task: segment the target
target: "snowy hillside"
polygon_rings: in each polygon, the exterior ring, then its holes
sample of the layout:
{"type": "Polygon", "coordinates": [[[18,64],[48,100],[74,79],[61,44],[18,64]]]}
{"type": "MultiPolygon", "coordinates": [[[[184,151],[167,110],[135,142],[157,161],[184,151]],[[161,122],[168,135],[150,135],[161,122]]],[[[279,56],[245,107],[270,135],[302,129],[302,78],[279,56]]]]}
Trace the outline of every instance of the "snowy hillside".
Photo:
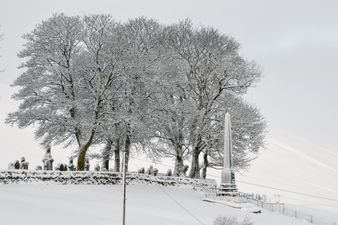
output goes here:
{"type": "MultiPolygon", "coordinates": [[[[22,224],[31,225],[39,224],[58,225],[72,225],[76,224],[89,225],[95,224],[102,225],[121,224],[122,187],[118,185],[94,186],[96,185],[59,185],[27,184],[25,185],[0,185],[0,202],[1,224],[5,224],[18,225],[22,224]]],[[[206,225],[212,225],[215,218],[221,215],[230,216],[235,216],[243,220],[247,215],[256,225],[304,225],[309,223],[300,220],[265,211],[261,214],[254,214],[231,208],[221,204],[205,202],[201,200],[204,196],[203,193],[193,191],[190,189],[181,189],[177,188],[147,185],[132,185],[128,186],[127,201],[127,224],[140,225],[192,225],[199,224],[194,217],[181,208],[183,207],[206,225]]]]}
{"type": "Polygon", "coordinates": [[[239,189],[244,192],[250,192],[263,193],[272,196],[278,194],[282,202],[292,204],[294,208],[299,208],[303,211],[314,216],[323,218],[328,224],[332,224],[334,221],[338,222],[338,166],[337,162],[338,158],[337,154],[309,143],[304,143],[298,140],[290,141],[291,145],[284,142],[275,140],[269,140],[269,145],[267,150],[262,152],[256,161],[253,162],[252,166],[246,174],[237,176],[238,181],[245,181],[246,183],[238,182],[239,189]],[[264,187],[247,184],[247,183],[256,184],[296,192],[301,194],[295,194],[290,192],[273,190],[264,187]],[[318,197],[306,196],[308,195],[314,195],[318,197]]]}
{"type": "MultiPolygon", "coordinates": [[[[267,150],[261,152],[260,156],[254,161],[248,171],[242,175],[237,174],[237,180],[294,191],[322,196],[334,199],[338,199],[338,154],[331,149],[326,149],[320,146],[316,146],[307,142],[296,140],[292,140],[289,136],[281,140],[268,139],[268,143],[267,150]]],[[[30,130],[19,130],[0,123],[0,130],[3,134],[3,138],[0,144],[0,150],[2,157],[0,164],[1,169],[7,168],[8,163],[23,156],[30,161],[31,168],[35,168],[36,165],[40,165],[44,152],[33,137],[33,132],[30,130]],[[11,136],[15,136],[20,137],[20,142],[12,140],[11,136]],[[30,147],[29,152],[25,146],[35,146],[35,148],[30,147]]],[[[251,193],[252,192],[270,195],[279,194],[282,202],[292,204],[294,208],[299,208],[306,213],[322,218],[330,224],[335,221],[338,221],[338,201],[329,201],[322,199],[310,198],[305,196],[301,196],[285,192],[281,192],[238,182],[239,191],[251,193]]],[[[0,102],[4,104],[10,103],[10,93],[13,91],[8,86],[0,85],[0,102]]],[[[54,149],[53,156],[56,161],[66,163],[71,149],[66,150],[54,149]]],[[[143,166],[147,167],[152,164],[149,160],[145,161],[134,159],[131,169],[136,170],[143,166]]],[[[0,108],[0,120],[4,121],[6,114],[10,111],[15,109],[16,105],[14,102],[10,108],[0,108]]],[[[172,163],[163,161],[161,165],[155,165],[162,173],[171,167],[172,163]]],[[[220,175],[220,171],[214,171],[210,170],[210,178],[219,180],[220,175]]],[[[3,193],[1,193],[1,208],[2,206],[3,193]]]]}

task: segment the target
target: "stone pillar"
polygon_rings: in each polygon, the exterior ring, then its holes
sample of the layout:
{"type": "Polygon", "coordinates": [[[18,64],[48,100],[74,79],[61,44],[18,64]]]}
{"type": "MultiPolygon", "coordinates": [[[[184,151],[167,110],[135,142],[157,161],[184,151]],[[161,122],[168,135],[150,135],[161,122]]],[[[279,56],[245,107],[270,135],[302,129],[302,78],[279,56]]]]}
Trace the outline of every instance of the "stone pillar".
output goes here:
{"type": "Polygon", "coordinates": [[[220,186],[222,196],[223,195],[236,195],[237,191],[237,189],[235,181],[235,175],[233,170],[232,153],[232,144],[231,123],[231,118],[229,113],[228,112],[225,114],[224,131],[224,165],[221,174],[221,181],[220,186]]]}

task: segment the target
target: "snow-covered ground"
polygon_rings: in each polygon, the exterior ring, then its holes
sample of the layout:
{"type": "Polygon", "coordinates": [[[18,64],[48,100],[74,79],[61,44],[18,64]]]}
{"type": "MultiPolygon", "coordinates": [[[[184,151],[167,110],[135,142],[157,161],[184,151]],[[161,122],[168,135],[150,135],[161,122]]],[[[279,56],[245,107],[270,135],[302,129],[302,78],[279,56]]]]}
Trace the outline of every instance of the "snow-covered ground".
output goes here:
{"type": "MultiPolygon", "coordinates": [[[[19,225],[23,224],[30,225],[42,224],[55,225],[72,225],[77,224],[86,225],[90,225],[94,224],[101,225],[121,224],[122,216],[122,187],[119,185],[107,185],[103,186],[91,185],[57,185],[35,184],[22,184],[20,185],[0,185],[0,218],[1,224],[7,225],[19,225]]],[[[224,205],[216,203],[211,203],[202,201],[203,193],[187,189],[168,187],[153,185],[131,185],[127,187],[128,191],[127,196],[127,224],[140,225],[194,225],[200,223],[183,209],[182,206],[206,225],[212,225],[215,218],[221,215],[230,216],[235,216],[243,220],[247,215],[256,225],[303,225],[308,223],[300,220],[265,211],[261,214],[254,214],[228,207],[224,205]]]]}
{"type": "MultiPolygon", "coordinates": [[[[304,213],[313,215],[316,218],[324,219],[330,225],[334,222],[338,222],[338,201],[329,201],[324,199],[312,198],[295,194],[268,189],[239,182],[242,181],[299,192],[306,194],[316,195],[332,199],[338,199],[338,181],[337,177],[338,173],[338,154],[336,148],[327,148],[311,143],[307,140],[293,140],[289,137],[279,140],[286,135],[282,135],[276,135],[279,139],[268,138],[268,142],[267,149],[261,152],[258,158],[252,164],[248,171],[241,175],[237,174],[238,185],[239,191],[250,193],[259,193],[271,196],[279,193],[281,201],[289,204],[304,213]]],[[[2,136],[0,147],[1,158],[0,163],[0,169],[7,168],[8,163],[18,159],[23,156],[31,163],[29,168],[34,169],[36,165],[42,165],[41,160],[44,154],[43,150],[33,138],[33,131],[31,128],[22,130],[0,123],[0,132],[2,136]],[[20,137],[20,141],[14,141],[12,137],[20,137]],[[26,146],[30,146],[28,150],[26,146]]],[[[7,113],[16,110],[17,103],[10,100],[10,96],[13,91],[8,85],[0,84],[0,103],[9,107],[0,107],[0,121],[4,121],[7,113]]],[[[166,172],[169,168],[172,169],[173,162],[162,161],[160,165],[151,162],[147,159],[138,160],[134,158],[131,164],[131,170],[134,171],[142,167],[147,167],[152,164],[159,169],[160,172],[166,172]]],[[[60,148],[53,148],[53,156],[56,162],[67,163],[67,158],[70,154],[72,149],[65,150],[60,148]]],[[[220,171],[212,171],[210,168],[209,172],[210,178],[215,179],[219,182],[220,171]]],[[[1,196],[0,206],[3,207],[2,198],[1,196]]],[[[3,196],[2,190],[0,195],[3,196]]]]}
{"type": "Polygon", "coordinates": [[[278,194],[281,201],[289,204],[291,208],[296,209],[303,213],[311,215],[329,224],[338,223],[338,167],[337,160],[338,154],[311,144],[298,141],[290,142],[292,144],[287,144],[283,141],[269,140],[269,145],[267,150],[262,152],[247,173],[237,176],[237,180],[286,190],[291,192],[279,191],[245,183],[238,182],[239,191],[248,192],[252,192],[265,194],[271,196],[278,194]],[[292,193],[292,191],[303,194],[301,195],[292,193]],[[306,195],[314,195],[319,197],[312,197],[306,195]]]}

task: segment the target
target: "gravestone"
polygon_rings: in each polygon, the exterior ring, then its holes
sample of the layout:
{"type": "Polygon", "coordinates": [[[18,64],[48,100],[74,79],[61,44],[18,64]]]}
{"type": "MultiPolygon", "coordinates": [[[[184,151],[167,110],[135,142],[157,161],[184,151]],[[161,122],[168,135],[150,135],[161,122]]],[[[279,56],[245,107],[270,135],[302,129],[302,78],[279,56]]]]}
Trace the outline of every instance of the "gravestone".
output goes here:
{"type": "Polygon", "coordinates": [[[27,170],[28,170],[29,163],[25,161],[25,157],[21,157],[21,160],[20,169],[27,170]]]}
{"type": "Polygon", "coordinates": [[[147,174],[149,175],[153,175],[153,166],[151,165],[147,170],[147,174]]]}
{"type": "Polygon", "coordinates": [[[89,160],[87,157],[85,164],[85,170],[88,171],[89,171],[90,165],[89,160]]]}
{"type": "Polygon", "coordinates": [[[49,146],[46,150],[46,152],[44,156],[42,161],[44,166],[44,170],[53,170],[53,165],[54,159],[52,158],[51,151],[51,147],[49,146]]]}
{"type": "Polygon", "coordinates": [[[17,159],[14,163],[14,169],[20,169],[20,164],[18,160],[17,159]]]}
{"type": "Polygon", "coordinates": [[[170,169],[169,168],[166,174],[166,176],[172,176],[172,170],[170,169]]]}
{"type": "Polygon", "coordinates": [[[14,163],[9,163],[8,168],[10,170],[14,170],[15,168],[14,163]]]}
{"type": "Polygon", "coordinates": [[[99,164],[96,164],[94,170],[96,171],[100,171],[100,167],[99,164]]]}
{"type": "Polygon", "coordinates": [[[75,171],[76,169],[73,163],[73,158],[70,158],[69,161],[68,167],[69,171],[75,171]]]}
{"type": "Polygon", "coordinates": [[[154,168],[153,173],[154,176],[157,176],[158,174],[158,169],[156,168],[154,168]]]}

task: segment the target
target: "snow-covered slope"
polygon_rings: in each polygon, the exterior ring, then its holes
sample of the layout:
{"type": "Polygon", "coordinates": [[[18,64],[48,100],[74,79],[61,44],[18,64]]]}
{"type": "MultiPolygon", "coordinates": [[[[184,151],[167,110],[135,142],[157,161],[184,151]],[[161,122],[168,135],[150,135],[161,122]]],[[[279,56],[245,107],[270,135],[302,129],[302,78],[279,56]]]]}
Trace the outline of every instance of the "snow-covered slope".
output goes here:
{"type": "MultiPolygon", "coordinates": [[[[30,225],[42,224],[55,225],[72,225],[76,224],[87,225],[97,224],[102,225],[121,224],[122,187],[119,185],[108,185],[104,186],[88,185],[64,185],[27,184],[23,185],[0,185],[0,218],[1,224],[7,225],[19,225],[23,224],[30,225]]],[[[296,219],[265,211],[261,214],[254,214],[235,209],[220,204],[201,201],[203,194],[189,189],[176,188],[153,185],[131,185],[127,187],[128,191],[127,198],[127,224],[140,225],[194,225],[200,223],[182,208],[183,207],[206,225],[212,225],[215,218],[221,215],[230,216],[235,216],[241,219],[249,216],[255,225],[303,225],[308,223],[296,219]]]]}
{"type": "Polygon", "coordinates": [[[266,194],[272,196],[276,194],[280,195],[280,201],[292,204],[292,208],[297,208],[303,212],[324,219],[328,224],[332,224],[338,221],[338,154],[332,151],[307,143],[296,140],[287,144],[283,141],[270,139],[267,150],[262,151],[258,159],[253,162],[252,166],[247,173],[237,176],[237,180],[265,186],[277,188],[300,193],[296,194],[289,192],[279,191],[245,183],[238,182],[239,190],[245,192],[253,192],[266,194]],[[318,196],[318,198],[309,196],[306,194],[318,196]]]}
{"type": "MultiPolygon", "coordinates": [[[[262,185],[280,188],[308,194],[312,194],[334,199],[338,199],[338,153],[336,149],[328,149],[313,144],[306,140],[294,140],[284,135],[275,135],[267,140],[268,144],[267,149],[261,152],[260,156],[252,164],[248,171],[241,176],[237,173],[237,180],[262,185]]],[[[25,156],[27,161],[31,163],[30,168],[34,169],[36,165],[41,165],[41,160],[44,154],[43,150],[33,138],[33,129],[20,130],[16,128],[11,128],[3,123],[7,113],[15,110],[17,104],[10,100],[10,94],[13,90],[6,86],[0,84],[0,103],[9,107],[0,107],[0,133],[2,138],[0,145],[1,160],[0,161],[0,169],[7,168],[8,163],[25,156]],[[13,137],[20,137],[20,141],[13,140],[13,137]]],[[[338,220],[338,201],[331,201],[292,194],[269,189],[238,182],[238,186],[240,191],[249,193],[253,192],[270,195],[279,194],[282,202],[293,204],[293,207],[298,208],[316,216],[325,217],[327,221],[331,223],[338,220]]],[[[56,148],[52,150],[55,162],[67,163],[70,153],[72,149],[62,150],[56,148]]],[[[131,165],[131,170],[136,170],[143,166],[148,167],[152,162],[133,159],[131,165]]],[[[166,172],[167,169],[172,168],[173,162],[162,161],[160,166],[153,163],[154,166],[159,168],[160,172],[166,172]]],[[[210,175],[215,175],[210,178],[219,180],[220,175],[220,171],[213,171],[209,170],[210,175]]],[[[318,140],[310,140],[315,143],[318,140]]]]}

